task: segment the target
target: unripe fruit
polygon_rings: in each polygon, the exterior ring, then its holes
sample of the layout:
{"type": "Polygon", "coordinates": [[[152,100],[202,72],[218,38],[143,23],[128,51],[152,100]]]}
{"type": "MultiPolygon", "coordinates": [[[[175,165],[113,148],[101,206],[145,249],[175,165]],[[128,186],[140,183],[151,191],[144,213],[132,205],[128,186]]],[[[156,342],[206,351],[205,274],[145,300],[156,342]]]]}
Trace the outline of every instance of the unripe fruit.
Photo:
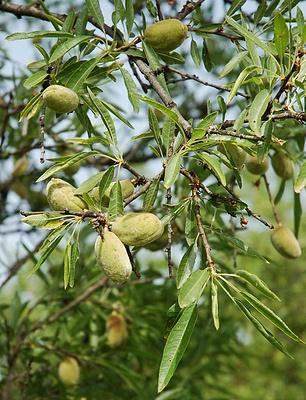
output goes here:
{"type": "Polygon", "coordinates": [[[135,246],[143,246],[157,239],[162,235],[164,230],[164,226],[162,222],[152,213],[141,212],[139,213],[129,213],[116,219],[112,224],[112,230],[119,238],[122,242],[128,245],[135,246]]]}
{"type": "Polygon", "coordinates": [[[248,156],[246,160],[246,167],[249,172],[256,175],[263,175],[268,169],[269,165],[268,160],[267,158],[260,162],[257,157],[248,156]]]}
{"type": "MultiPolygon", "coordinates": [[[[134,186],[132,182],[130,180],[126,179],[127,180],[121,180],[120,183],[122,192],[122,196],[124,200],[125,199],[132,195],[134,191],[134,186]]],[[[115,182],[112,182],[109,187],[106,191],[103,197],[102,203],[104,206],[108,206],[111,190],[115,182]]],[[[100,201],[99,192],[99,188],[97,187],[90,192],[90,195],[98,202],[100,201]]]]}
{"type": "Polygon", "coordinates": [[[14,169],[12,173],[13,177],[18,177],[22,176],[27,172],[29,165],[29,161],[27,157],[24,156],[17,160],[14,166],[14,169]]]}
{"type": "Polygon", "coordinates": [[[274,229],[271,236],[271,240],[274,247],[279,253],[285,257],[290,258],[297,258],[301,256],[301,249],[299,244],[296,238],[293,233],[287,226],[280,225],[274,229]]]}
{"type": "Polygon", "coordinates": [[[77,188],[75,188],[67,182],[61,179],[56,178],[52,178],[50,182],[48,183],[47,188],[47,197],[49,204],[54,210],[59,211],[67,210],[74,211],[81,211],[86,208],[85,202],[80,198],[73,194],[77,188]]]}
{"type": "Polygon", "coordinates": [[[165,19],[147,27],[144,33],[144,40],[148,43],[156,50],[167,52],[171,51],[175,49],[181,45],[186,38],[188,30],[187,26],[177,19],[165,19]]]}
{"type": "Polygon", "coordinates": [[[276,152],[272,158],[272,165],[275,172],[278,176],[286,180],[292,178],[294,170],[293,169],[293,164],[289,157],[288,157],[282,152],[276,152]]]}
{"type": "Polygon", "coordinates": [[[132,268],[130,260],[127,252],[123,244],[117,236],[112,232],[108,231],[104,231],[103,239],[99,236],[96,241],[95,246],[95,253],[98,264],[102,267],[102,269],[107,277],[114,281],[119,283],[123,283],[127,281],[131,274],[132,268]]]}
{"type": "Polygon", "coordinates": [[[79,98],[76,92],[70,89],[60,85],[52,85],[45,89],[42,95],[44,101],[47,106],[58,113],[66,113],[74,111],[78,107],[79,103],[79,98]]]}
{"type": "Polygon", "coordinates": [[[118,347],[124,343],[127,339],[128,337],[128,333],[126,320],[123,315],[116,311],[113,311],[106,323],[107,343],[110,347],[114,348],[118,347]]]}
{"type": "Polygon", "coordinates": [[[245,163],[246,159],[247,153],[238,146],[234,144],[230,143],[226,143],[222,144],[218,144],[218,150],[227,156],[229,154],[233,161],[235,165],[238,169],[241,169],[245,163]]]}
{"type": "Polygon", "coordinates": [[[75,385],[79,382],[80,374],[80,368],[78,363],[76,359],[71,357],[66,357],[60,364],[58,370],[58,374],[61,381],[66,385],[75,385]]]}

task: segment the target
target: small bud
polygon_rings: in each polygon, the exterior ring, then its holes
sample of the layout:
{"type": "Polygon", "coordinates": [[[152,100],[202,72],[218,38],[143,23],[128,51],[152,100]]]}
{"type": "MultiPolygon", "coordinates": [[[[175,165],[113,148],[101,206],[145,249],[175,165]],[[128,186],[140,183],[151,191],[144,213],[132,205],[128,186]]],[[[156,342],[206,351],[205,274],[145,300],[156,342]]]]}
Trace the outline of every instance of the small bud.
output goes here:
{"type": "Polygon", "coordinates": [[[76,92],[70,89],[60,85],[52,85],[45,89],[42,95],[44,101],[47,106],[58,113],[66,113],[74,111],[78,107],[79,103],[79,98],[76,92]]]}
{"type": "Polygon", "coordinates": [[[144,33],[144,39],[156,50],[167,52],[171,51],[175,49],[181,45],[186,38],[188,30],[187,26],[177,19],[165,19],[147,27],[144,33]]]}
{"type": "Polygon", "coordinates": [[[249,172],[255,175],[263,175],[268,169],[269,165],[268,160],[267,158],[260,162],[257,157],[248,156],[246,162],[246,167],[249,172]]]}
{"type": "Polygon", "coordinates": [[[107,277],[114,281],[119,283],[123,283],[127,281],[131,274],[132,270],[132,266],[127,252],[123,244],[117,236],[112,232],[106,230],[103,234],[103,239],[99,236],[96,241],[95,246],[95,253],[98,264],[99,264],[107,277]]]}
{"type": "Polygon", "coordinates": [[[286,180],[292,178],[294,172],[293,168],[293,164],[289,157],[287,157],[284,153],[280,151],[281,152],[276,152],[272,158],[272,165],[275,172],[278,176],[286,180]]]}
{"type": "Polygon", "coordinates": [[[114,310],[107,320],[106,325],[107,343],[110,347],[115,348],[120,346],[127,340],[128,336],[128,332],[126,320],[124,316],[118,312],[114,310]]]}
{"type": "Polygon", "coordinates": [[[278,252],[285,257],[290,258],[297,258],[301,256],[301,249],[299,244],[296,238],[293,233],[287,226],[280,225],[274,229],[271,236],[271,240],[273,245],[278,252]]]}
{"type": "Polygon", "coordinates": [[[158,239],[162,235],[164,230],[164,226],[162,222],[154,214],[145,212],[135,213],[132,212],[118,218],[112,223],[112,230],[119,238],[122,242],[128,245],[135,246],[143,246],[158,239]]]}
{"type": "Polygon", "coordinates": [[[248,223],[248,219],[246,217],[242,216],[241,215],[240,222],[240,223],[242,227],[247,225],[248,223]]]}
{"type": "Polygon", "coordinates": [[[50,205],[54,210],[59,211],[67,210],[74,211],[81,211],[86,208],[85,202],[80,198],[74,194],[76,188],[75,188],[67,182],[61,179],[52,178],[50,182],[48,183],[46,192],[48,201],[50,205]]]}
{"type": "Polygon", "coordinates": [[[75,385],[79,382],[80,376],[80,368],[78,363],[76,359],[71,357],[66,357],[60,364],[58,370],[58,374],[60,379],[66,386],[75,385]]]}

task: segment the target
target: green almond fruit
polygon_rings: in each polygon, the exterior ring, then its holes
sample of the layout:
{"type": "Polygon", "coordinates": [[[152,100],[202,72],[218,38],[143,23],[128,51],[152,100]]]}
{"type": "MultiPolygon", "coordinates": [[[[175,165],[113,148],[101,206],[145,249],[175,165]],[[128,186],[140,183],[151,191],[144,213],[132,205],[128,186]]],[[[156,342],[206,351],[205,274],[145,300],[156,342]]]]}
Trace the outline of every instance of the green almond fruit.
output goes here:
{"type": "Polygon", "coordinates": [[[268,160],[267,158],[260,162],[257,157],[249,156],[248,156],[246,160],[246,167],[249,172],[255,175],[263,175],[268,170],[269,164],[268,160]]]}
{"type": "Polygon", "coordinates": [[[43,91],[42,96],[46,106],[58,113],[66,113],[74,111],[78,107],[79,103],[79,98],[76,92],[70,89],[60,85],[51,85],[43,91]]]}
{"type": "Polygon", "coordinates": [[[52,178],[50,182],[48,183],[46,193],[49,204],[53,210],[60,211],[66,210],[75,211],[80,211],[84,210],[87,206],[85,202],[75,194],[74,195],[76,188],[67,182],[61,179],[56,178],[52,178]]]}
{"type": "Polygon", "coordinates": [[[232,160],[237,168],[240,169],[244,166],[246,159],[247,153],[238,146],[234,144],[230,143],[222,143],[224,144],[220,144],[217,146],[218,150],[228,157],[229,155],[232,160]]]}
{"type": "Polygon", "coordinates": [[[166,19],[155,23],[149,26],[145,29],[144,36],[145,41],[151,45],[154,49],[160,51],[169,52],[175,49],[181,45],[186,38],[188,30],[187,26],[177,19],[166,19]]]}
{"type": "Polygon", "coordinates": [[[292,178],[294,172],[293,165],[293,164],[289,157],[288,157],[282,152],[277,152],[273,155],[272,160],[272,165],[275,172],[278,176],[286,180],[292,178]]]}
{"type": "Polygon", "coordinates": [[[58,370],[58,374],[60,379],[65,385],[70,386],[75,385],[79,382],[80,376],[80,368],[78,363],[76,359],[72,357],[66,357],[59,365],[58,370]]]}
{"type": "Polygon", "coordinates": [[[280,225],[274,229],[271,236],[271,240],[274,247],[279,253],[285,257],[290,258],[296,258],[300,257],[302,253],[299,243],[296,238],[292,231],[288,227],[280,225]]]}
{"type": "Polygon", "coordinates": [[[124,244],[132,246],[143,246],[161,237],[164,231],[164,226],[162,222],[154,214],[145,212],[135,213],[132,212],[118,218],[112,223],[112,232],[114,232],[124,244]]]}
{"type": "Polygon", "coordinates": [[[131,274],[132,270],[132,266],[127,252],[124,245],[120,240],[114,233],[109,231],[105,231],[102,238],[99,236],[96,241],[95,246],[95,253],[98,264],[100,265],[106,276],[115,282],[119,283],[123,283],[127,281],[131,274]]]}

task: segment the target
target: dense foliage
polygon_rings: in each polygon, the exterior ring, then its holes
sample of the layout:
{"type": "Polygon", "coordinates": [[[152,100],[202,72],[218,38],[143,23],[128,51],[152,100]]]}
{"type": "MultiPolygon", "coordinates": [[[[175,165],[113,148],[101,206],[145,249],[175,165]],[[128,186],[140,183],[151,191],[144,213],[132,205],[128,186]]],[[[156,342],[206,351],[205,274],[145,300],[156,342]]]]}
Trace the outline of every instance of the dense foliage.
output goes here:
{"type": "Polygon", "coordinates": [[[0,2],[0,24],[6,39],[0,54],[0,143],[1,171],[0,192],[1,246],[0,387],[2,399],[171,399],[255,399],[303,399],[305,392],[305,320],[304,316],[305,258],[304,254],[306,225],[302,217],[306,177],[305,146],[306,32],[302,7],[297,0],[250,1],[242,0],[227,1],[217,6],[214,1],[110,1],[57,2],[49,0],[19,4],[0,2]],[[14,61],[19,48],[26,62],[17,65],[14,61]]]}

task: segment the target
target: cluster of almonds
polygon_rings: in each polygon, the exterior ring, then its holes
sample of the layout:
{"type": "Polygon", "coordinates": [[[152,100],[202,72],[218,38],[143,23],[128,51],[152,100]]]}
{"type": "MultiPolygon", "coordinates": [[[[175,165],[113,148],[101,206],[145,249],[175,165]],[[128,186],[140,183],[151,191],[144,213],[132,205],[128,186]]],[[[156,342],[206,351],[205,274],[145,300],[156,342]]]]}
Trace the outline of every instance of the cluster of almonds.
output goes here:
{"type": "MultiPolygon", "coordinates": [[[[141,247],[153,242],[161,237],[164,231],[164,225],[160,219],[152,213],[142,212],[131,212],[119,217],[109,225],[105,225],[101,234],[97,238],[95,245],[95,254],[98,262],[107,277],[118,283],[123,283],[130,277],[132,270],[131,261],[125,246],[141,247]]],[[[69,210],[72,211],[81,211],[86,210],[87,206],[85,202],[75,194],[76,188],[67,182],[61,179],[54,178],[47,184],[47,198],[50,205],[54,210],[59,211],[69,210]]],[[[128,197],[134,187],[132,183],[127,180],[120,181],[123,193],[123,197],[128,197]]],[[[110,190],[108,190],[102,200],[106,206],[109,201],[110,190]]],[[[93,198],[97,198],[98,194],[94,188],[91,193],[93,198]]]]}

